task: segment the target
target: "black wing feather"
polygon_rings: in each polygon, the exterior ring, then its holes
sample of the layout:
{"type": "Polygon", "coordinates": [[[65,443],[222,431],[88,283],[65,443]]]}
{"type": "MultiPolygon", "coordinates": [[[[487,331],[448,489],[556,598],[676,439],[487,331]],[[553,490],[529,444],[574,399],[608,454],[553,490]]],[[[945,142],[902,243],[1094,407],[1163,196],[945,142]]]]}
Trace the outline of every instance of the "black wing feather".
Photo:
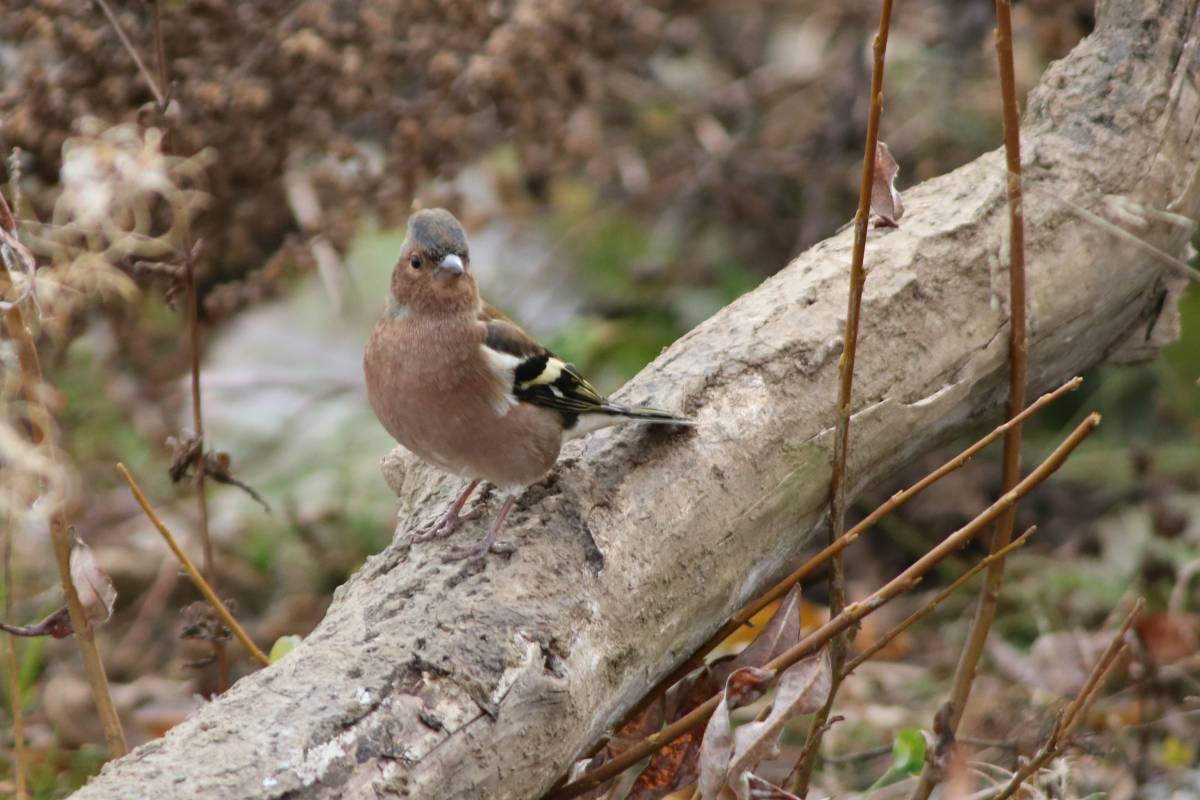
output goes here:
{"type": "Polygon", "coordinates": [[[557,411],[562,415],[565,429],[573,429],[581,415],[598,413],[657,423],[680,425],[694,425],[694,421],[652,408],[622,406],[605,398],[570,364],[563,361],[534,340],[513,322],[485,303],[480,319],[486,326],[485,347],[520,359],[513,368],[512,393],[518,400],[557,411]]]}
{"type": "Polygon", "coordinates": [[[566,415],[606,411],[610,406],[591,384],[571,365],[563,361],[532,339],[519,328],[506,319],[486,319],[487,333],[485,345],[494,350],[521,358],[514,370],[512,393],[517,399],[559,411],[566,415]]]}

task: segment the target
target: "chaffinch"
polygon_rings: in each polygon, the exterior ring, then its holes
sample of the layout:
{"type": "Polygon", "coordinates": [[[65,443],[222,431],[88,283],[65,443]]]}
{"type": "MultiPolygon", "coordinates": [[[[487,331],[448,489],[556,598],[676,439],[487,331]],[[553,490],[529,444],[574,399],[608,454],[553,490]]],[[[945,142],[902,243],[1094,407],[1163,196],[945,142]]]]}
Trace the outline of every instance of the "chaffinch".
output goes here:
{"type": "Polygon", "coordinates": [[[481,480],[492,482],[506,495],[494,524],[477,546],[453,551],[448,560],[480,556],[513,549],[496,541],[518,493],[550,472],[564,441],[621,421],[688,426],[695,422],[657,409],[624,406],[601,396],[573,367],[536,342],[513,321],[482,301],[471,269],[467,238],[457,218],[443,209],[420,210],[410,218],[399,261],[392,272],[385,311],[369,339],[364,356],[364,370],[370,403],[381,424],[399,443],[425,461],[471,481],[436,524],[416,535],[417,542],[448,535],[457,528],[463,507],[481,480]]]}

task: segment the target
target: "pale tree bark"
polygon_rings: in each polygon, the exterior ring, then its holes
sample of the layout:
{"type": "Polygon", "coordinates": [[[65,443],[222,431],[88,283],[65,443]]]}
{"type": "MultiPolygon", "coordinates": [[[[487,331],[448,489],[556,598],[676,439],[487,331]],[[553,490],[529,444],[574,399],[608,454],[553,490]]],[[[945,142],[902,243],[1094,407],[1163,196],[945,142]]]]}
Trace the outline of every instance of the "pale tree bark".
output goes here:
{"type": "MultiPolygon", "coordinates": [[[[537,797],[659,677],[689,655],[730,613],[792,567],[825,512],[851,230],[829,238],[678,341],[619,394],[627,402],[649,402],[697,416],[701,427],[685,434],[630,428],[603,432],[569,446],[553,476],[521,497],[507,535],[521,545],[512,560],[491,556],[480,569],[440,561],[449,544],[408,545],[409,533],[432,519],[460,485],[398,455],[388,459],[384,470],[402,500],[397,541],[339,590],[324,622],[282,662],[248,677],[165,736],[108,765],[77,798],[537,797]]],[[[1030,97],[1023,136],[1028,240],[1031,396],[1115,354],[1147,356],[1171,333],[1179,273],[1132,239],[1184,258],[1190,227],[1171,216],[1194,217],[1200,205],[1199,17],[1195,0],[1110,0],[1101,4],[1097,31],[1048,72],[1030,97]],[[1081,216],[1074,203],[1134,234],[1126,237],[1081,216]]],[[[994,418],[1006,393],[1005,190],[1002,156],[992,154],[906,192],[902,228],[871,232],[850,454],[850,489],[861,489],[975,422],[994,418]]],[[[495,497],[453,542],[473,540],[496,509],[495,497]]]]}

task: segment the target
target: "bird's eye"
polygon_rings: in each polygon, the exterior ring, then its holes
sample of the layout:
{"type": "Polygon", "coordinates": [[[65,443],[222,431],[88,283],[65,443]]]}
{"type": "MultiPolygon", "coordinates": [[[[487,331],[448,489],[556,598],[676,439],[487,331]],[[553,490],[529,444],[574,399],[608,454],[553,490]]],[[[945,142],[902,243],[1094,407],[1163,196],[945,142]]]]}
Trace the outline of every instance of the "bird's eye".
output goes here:
{"type": "Polygon", "coordinates": [[[420,269],[422,265],[422,261],[419,255],[413,254],[410,259],[410,266],[415,269],[420,269]]]}

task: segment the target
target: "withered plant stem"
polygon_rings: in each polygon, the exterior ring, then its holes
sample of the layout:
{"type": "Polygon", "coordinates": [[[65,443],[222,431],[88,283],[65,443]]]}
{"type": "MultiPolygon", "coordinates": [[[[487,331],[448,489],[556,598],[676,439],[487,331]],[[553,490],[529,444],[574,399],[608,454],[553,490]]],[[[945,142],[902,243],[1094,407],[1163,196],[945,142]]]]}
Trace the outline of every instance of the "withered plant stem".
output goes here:
{"type": "MultiPolygon", "coordinates": [[[[28,760],[25,743],[23,703],[15,637],[5,636],[0,639],[3,643],[3,655],[7,672],[10,701],[10,711],[13,722],[13,772],[16,800],[25,800],[29,797],[27,783],[27,766],[28,760]]],[[[12,597],[13,589],[12,566],[12,529],[10,518],[0,518],[0,536],[4,537],[0,545],[0,558],[3,562],[4,598],[4,620],[9,625],[15,625],[12,597]]]]}
{"type": "MultiPolygon", "coordinates": [[[[215,569],[210,532],[204,464],[205,443],[201,399],[199,328],[199,304],[195,276],[195,255],[189,229],[184,233],[185,265],[185,291],[187,307],[188,342],[191,371],[191,386],[194,432],[200,444],[200,456],[195,479],[197,502],[198,534],[201,542],[203,574],[210,586],[216,589],[219,583],[215,569]]],[[[169,87],[169,66],[163,32],[160,0],[152,0],[154,45],[158,75],[157,83],[123,31],[105,0],[96,0],[102,7],[154,94],[160,110],[166,110],[169,87]]],[[[215,639],[211,644],[217,670],[218,692],[222,693],[231,685],[225,642],[215,639]]],[[[171,140],[169,129],[163,146],[169,153],[171,140]]]]}
{"type": "Polygon", "coordinates": [[[162,89],[135,48],[117,19],[110,5],[104,0],[95,0],[101,9],[116,33],[123,47],[130,55],[154,97],[157,104],[160,109],[165,107],[166,99],[162,89]]]}
{"type": "MultiPolygon", "coordinates": [[[[848,629],[864,617],[917,584],[927,572],[959,548],[966,544],[1026,494],[1054,473],[1100,422],[1100,414],[1092,413],[1036,468],[1020,482],[967,524],[951,534],[900,574],[863,600],[849,604],[838,614],[766,665],[765,669],[778,673],[819,650],[835,636],[848,629]]],[[[706,721],[719,702],[720,694],[710,698],[687,714],[604,764],[546,795],[546,800],[565,800],[576,797],[614,777],[658,749],[706,721]]]]}
{"type": "MultiPolygon", "coordinates": [[[[1008,416],[1012,418],[1019,416],[1025,404],[1027,350],[1025,257],[1018,101],[1016,95],[1012,37],[1011,6],[1009,0],[996,0],[997,25],[995,37],[1002,101],[1009,227],[1010,385],[1008,416]]],[[[954,675],[948,706],[947,722],[950,733],[957,732],[997,609],[1004,573],[1005,559],[996,559],[989,568],[977,602],[975,614],[954,675]]],[[[1002,465],[1002,485],[1004,492],[1017,483],[1020,473],[1021,427],[1017,424],[1005,435],[1002,465]]],[[[990,549],[995,553],[1005,547],[1012,538],[1016,512],[1014,505],[996,523],[990,549]]],[[[940,777],[937,765],[927,761],[909,800],[927,800],[940,777]]]]}
{"type": "MultiPolygon", "coordinates": [[[[186,268],[186,292],[188,307],[188,341],[190,361],[191,389],[194,434],[199,440],[202,451],[205,447],[203,418],[201,400],[198,306],[198,294],[195,282],[194,260],[189,256],[186,268]]],[[[205,475],[202,452],[200,462],[196,470],[199,529],[202,546],[204,575],[211,585],[216,584],[213,568],[213,554],[208,522],[208,512],[205,487],[205,475]]]]}
{"type": "Polygon", "coordinates": [[[116,468],[128,485],[134,497],[152,523],[162,536],[190,578],[224,623],[262,666],[268,666],[270,662],[266,654],[259,649],[229,611],[187,555],[180,547],[176,539],[157,514],[124,464],[118,463],[116,468]]]}
{"type": "MultiPolygon", "coordinates": [[[[199,329],[199,302],[195,276],[195,261],[194,254],[189,246],[185,267],[186,301],[188,305],[188,339],[191,373],[191,387],[194,433],[200,443],[201,453],[197,464],[195,481],[199,538],[202,546],[203,574],[209,585],[215,590],[218,585],[210,533],[204,462],[204,451],[206,447],[204,432],[201,395],[199,329]]],[[[222,693],[230,686],[228,662],[224,641],[215,640],[211,642],[218,678],[218,691],[222,693]]]]}
{"type": "MultiPolygon", "coordinates": [[[[75,638],[79,646],[94,702],[100,717],[110,757],[117,758],[128,752],[124,734],[110,691],[104,665],[95,641],[94,630],[76,591],[70,575],[70,532],[65,508],[60,504],[50,514],[50,533],[61,584],[75,638]]],[[[54,459],[52,443],[48,441],[52,427],[49,412],[44,403],[44,395],[39,389],[44,383],[38,354],[30,332],[26,326],[20,306],[15,304],[4,312],[8,334],[17,347],[18,358],[23,374],[24,391],[31,410],[31,438],[34,444],[47,446],[49,458],[54,459]]]]}
{"type": "Polygon", "coordinates": [[[169,99],[170,85],[162,25],[161,0],[153,0],[153,25],[157,66],[158,84],[164,97],[160,104],[160,110],[165,110],[165,106],[169,99]]]}
{"type": "MultiPolygon", "coordinates": [[[[870,101],[850,272],[846,325],[841,356],[838,363],[839,382],[830,493],[830,546],[844,533],[847,499],[846,476],[853,393],[853,382],[865,276],[865,252],[871,210],[870,205],[882,107],[885,57],[892,11],[892,0],[882,0],[878,28],[873,41],[873,62],[870,101]]],[[[836,638],[831,645],[830,652],[833,680],[827,700],[814,717],[810,734],[793,771],[790,791],[804,798],[820,749],[820,742],[836,697],[848,646],[848,634],[836,638]]],[[[830,616],[836,616],[845,606],[845,584],[843,556],[839,550],[832,558],[830,576],[830,616]]]]}
{"type": "MultiPolygon", "coordinates": [[[[203,572],[209,584],[215,588],[218,583],[213,562],[213,554],[209,529],[205,474],[203,466],[204,434],[200,395],[199,344],[198,323],[198,297],[195,282],[194,253],[190,250],[190,241],[184,241],[187,254],[185,278],[191,370],[193,426],[201,447],[201,457],[196,476],[198,528],[203,557],[203,572]]],[[[160,0],[152,0],[154,44],[158,78],[153,75],[128,37],[106,0],[96,0],[153,94],[160,111],[165,110],[168,102],[168,63],[162,27],[160,0]]],[[[227,655],[224,642],[216,640],[211,643],[218,674],[218,692],[224,692],[229,686],[230,680],[227,655]]]]}
{"type": "Polygon", "coordinates": [[[911,486],[896,493],[838,539],[823,549],[754,601],[735,614],[702,645],[692,657],[655,684],[625,719],[631,718],[647,704],[689,672],[701,665],[706,654],[773,602],[784,596],[795,584],[812,574],[837,553],[842,551],[886,516],[947,475],[962,467],[973,457],[1018,424],[1069,392],[1076,390],[1082,383],[1082,378],[1074,377],[1056,389],[1043,395],[1030,405],[1017,417],[1003,423],[911,486]]]}
{"type": "Polygon", "coordinates": [[[1030,526],[1026,531],[1003,548],[989,555],[975,564],[918,609],[888,631],[860,653],[844,667],[841,677],[843,679],[885,647],[899,635],[928,614],[980,572],[999,559],[1004,558],[1014,550],[1022,546],[1029,537],[1037,530],[1036,526],[1030,526]]]}
{"type": "Polygon", "coordinates": [[[1005,787],[995,796],[994,800],[1007,800],[1019,790],[1021,785],[1061,752],[1069,742],[1072,735],[1101,689],[1105,679],[1127,648],[1124,638],[1145,605],[1143,598],[1138,598],[1118,632],[1110,642],[1093,667],[1087,679],[1071,703],[1057,719],[1047,740],[1033,757],[1018,769],[1005,787]]]}

